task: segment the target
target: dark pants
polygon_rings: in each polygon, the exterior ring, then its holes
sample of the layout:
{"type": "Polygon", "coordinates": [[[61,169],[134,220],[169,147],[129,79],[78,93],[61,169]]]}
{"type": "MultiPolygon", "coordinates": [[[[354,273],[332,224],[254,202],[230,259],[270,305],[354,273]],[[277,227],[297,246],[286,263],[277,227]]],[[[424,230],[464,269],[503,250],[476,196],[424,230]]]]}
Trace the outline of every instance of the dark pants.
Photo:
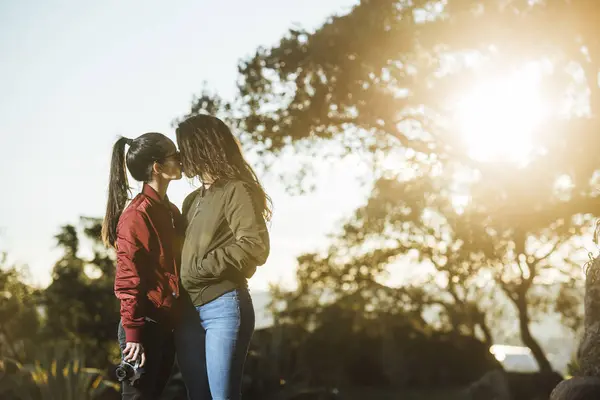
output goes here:
{"type": "Polygon", "coordinates": [[[175,336],[178,364],[188,391],[188,399],[193,400],[239,400],[241,395],[243,371],[250,341],[254,331],[255,317],[251,298],[247,289],[239,289],[224,294],[216,299],[202,306],[194,307],[188,299],[182,307],[184,311],[179,325],[175,330],[175,336]]]}
{"type": "MultiPolygon", "coordinates": [[[[142,334],[142,343],[145,353],[146,359],[141,378],[132,386],[127,380],[122,382],[122,400],[153,400],[158,399],[164,388],[171,374],[174,361],[175,351],[172,330],[154,322],[147,321],[144,326],[142,334]]],[[[120,322],[119,324],[118,331],[118,338],[121,351],[125,349],[126,343],[125,332],[120,322]]]]}

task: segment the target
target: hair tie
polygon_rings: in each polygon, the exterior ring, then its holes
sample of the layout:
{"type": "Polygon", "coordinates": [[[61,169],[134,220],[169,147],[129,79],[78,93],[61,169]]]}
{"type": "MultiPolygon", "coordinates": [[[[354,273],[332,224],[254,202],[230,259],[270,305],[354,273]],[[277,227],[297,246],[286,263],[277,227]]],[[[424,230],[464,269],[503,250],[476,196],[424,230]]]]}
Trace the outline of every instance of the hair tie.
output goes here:
{"type": "Polygon", "coordinates": [[[126,139],[126,144],[131,147],[131,146],[133,143],[133,139],[127,138],[126,139]]]}

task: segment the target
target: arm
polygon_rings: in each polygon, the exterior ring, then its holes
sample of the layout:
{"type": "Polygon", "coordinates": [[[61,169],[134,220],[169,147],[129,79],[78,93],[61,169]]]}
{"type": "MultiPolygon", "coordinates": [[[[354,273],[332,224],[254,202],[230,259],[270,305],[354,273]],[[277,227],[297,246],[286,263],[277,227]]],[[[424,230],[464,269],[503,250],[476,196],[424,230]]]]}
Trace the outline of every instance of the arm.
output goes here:
{"type": "Polygon", "coordinates": [[[144,294],[142,289],[139,270],[143,264],[147,254],[145,246],[149,243],[149,229],[145,217],[140,212],[136,211],[122,217],[117,229],[117,238],[116,242],[117,252],[117,265],[114,288],[115,294],[120,301],[120,311],[122,322],[126,335],[126,341],[139,343],[141,339],[141,331],[145,321],[142,307],[144,294]]]}
{"type": "Polygon", "coordinates": [[[226,246],[220,247],[208,253],[201,262],[202,269],[209,272],[212,276],[219,277],[227,267],[232,267],[248,278],[254,273],[256,267],[262,265],[266,262],[270,249],[269,235],[265,222],[248,187],[243,182],[232,182],[227,192],[224,205],[225,215],[236,241],[226,246]]]}

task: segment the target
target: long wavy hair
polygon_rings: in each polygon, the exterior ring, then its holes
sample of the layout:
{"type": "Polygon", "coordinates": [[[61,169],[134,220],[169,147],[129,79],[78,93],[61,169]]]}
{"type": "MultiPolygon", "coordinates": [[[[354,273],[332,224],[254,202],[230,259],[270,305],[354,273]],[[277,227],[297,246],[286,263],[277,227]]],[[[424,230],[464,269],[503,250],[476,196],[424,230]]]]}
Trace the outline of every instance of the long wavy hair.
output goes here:
{"type": "Polygon", "coordinates": [[[162,133],[150,132],[142,135],[135,139],[120,137],[113,146],[109,180],[107,207],[102,226],[101,236],[105,245],[113,247],[116,241],[116,233],[118,221],[129,198],[130,189],[127,174],[127,169],[135,180],[141,182],[148,182],[152,180],[152,171],[154,162],[158,162],[168,157],[174,146],[173,142],[162,133]],[[126,154],[125,145],[130,146],[126,154]]]}
{"type": "Polygon", "coordinates": [[[272,202],[259,180],[255,172],[245,159],[242,152],[240,144],[226,124],[218,118],[208,115],[196,115],[186,119],[180,123],[176,129],[177,144],[181,152],[182,168],[186,176],[190,178],[198,177],[203,183],[207,176],[214,180],[241,180],[250,186],[253,192],[260,200],[262,207],[262,214],[265,220],[270,221],[272,214],[272,202]]]}

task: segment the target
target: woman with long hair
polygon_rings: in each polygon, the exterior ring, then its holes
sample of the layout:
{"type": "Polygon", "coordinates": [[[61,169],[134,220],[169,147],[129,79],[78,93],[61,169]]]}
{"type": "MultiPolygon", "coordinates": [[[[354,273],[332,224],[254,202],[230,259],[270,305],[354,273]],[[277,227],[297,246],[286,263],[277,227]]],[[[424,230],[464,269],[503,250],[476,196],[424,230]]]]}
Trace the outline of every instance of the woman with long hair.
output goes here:
{"type": "Polygon", "coordinates": [[[175,355],[173,336],[177,299],[179,295],[179,273],[180,253],[183,237],[180,212],[169,200],[166,194],[170,182],[181,178],[181,166],[179,154],[174,143],[161,133],[146,133],[135,139],[119,138],[113,148],[109,182],[107,207],[102,229],[102,238],[105,244],[117,250],[117,266],[114,288],[116,296],[120,301],[121,320],[118,327],[118,339],[124,361],[132,366],[139,365],[141,375],[122,376],[122,399],[157,399],[169,378],[175,355]],[[143,183],[142,191],[127,205],[129,188],[127,174],[127,169],[135,180],[143,183]]]}
{"type": "Polygon", "coordinates": [[[240,399],[243,370],[248,348],[254,329],[255,315],[247,283],[258,267],[266,262],[270,250],[269,237],[266,222],[271,218],[271,201],[251,167],[244,158],[239,143],[225,123],[218,118],[207,115],[197,115],[180,122],[176,130],[177,141],[181,154],[183,171],[187,177],[199,179],[202,185],[185,199],[182,210],[187,226],[182,254],[181,279],[188,307],[182,311],[181,323],[175,330],[177,360],[191,400],[205,400],[240,399]]]}

